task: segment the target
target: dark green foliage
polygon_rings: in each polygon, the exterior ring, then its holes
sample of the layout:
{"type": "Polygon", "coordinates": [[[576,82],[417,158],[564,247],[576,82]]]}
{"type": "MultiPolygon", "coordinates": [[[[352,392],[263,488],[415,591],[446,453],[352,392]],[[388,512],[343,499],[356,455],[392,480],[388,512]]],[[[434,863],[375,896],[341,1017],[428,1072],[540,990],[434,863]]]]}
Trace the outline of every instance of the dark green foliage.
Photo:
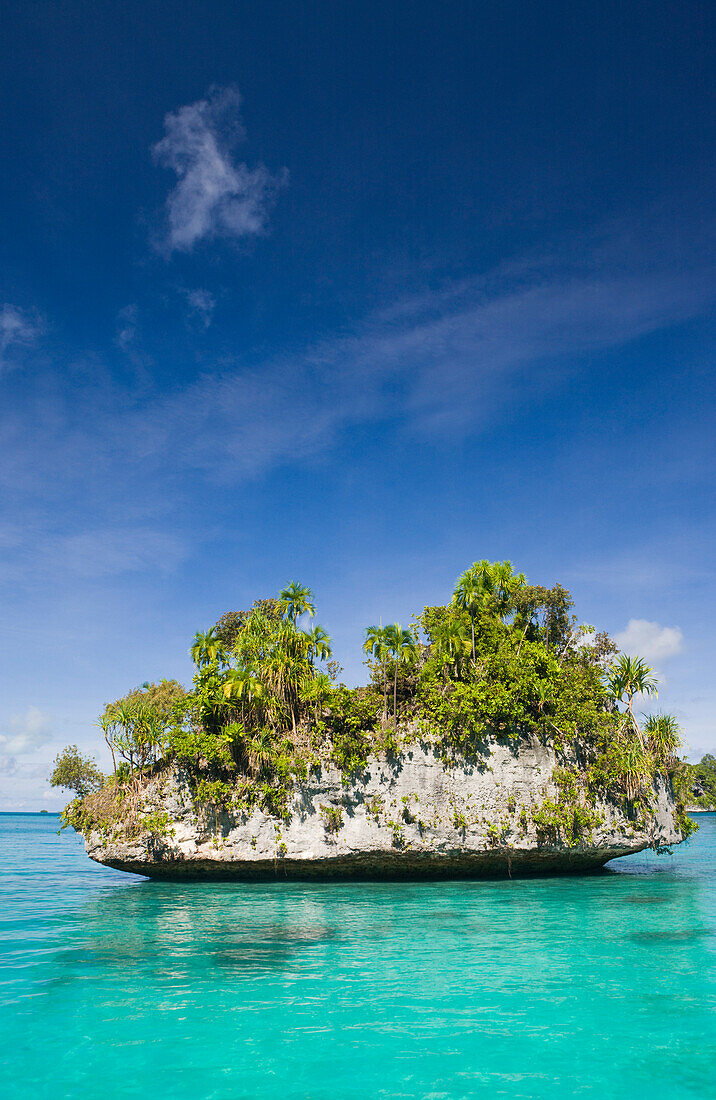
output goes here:
{"type": "Polygon", "coordinates": [[[685,804],[704,809],[716,808],[716,758],[711,754],[705,754],[699,763],[693,764],[684,761],[679,764],[674,779],[674,788],[678,798],[685,804]]]}
{"type": "Polygon", "coordinates": [[[440,656],[428,659],[418,682],[418,712],[441,739],[446,751],[469,757],[480,752],[485,738],[490,735],[503,735],[514,739],[529,731],[538,732],[544,727],[547,716],[555,711],[556,682],[560,679],[560,670],[554,657],[539,643],[524,643],[520,654],[510,645],[509,638],[490,640],[490,648],[478,646],[484,639],[479,630],[476,634],[476,661],[461,679],[446,678],[440,656]]]}
{"type": "Polygon", "coordinates": [[[236,641],[240,634],[245,628],[247,620],[252,612],[257,611],[273,621],[280,621],[279,600],[272,598],[256,600],[249,611],[227,612],[219,619],[213,628],[215,634],[227,652],[232,650],[236,641]]]}
{"type": "Polygon", "coordinates": [[[69,745],[57,755],[54,762],[55,766],[49,781],[51,786],[64,788],[75,792],[80,799],[101,788],[105,781],[105,776],[98,770],[94,757],[84,756],[79,752],[77,745],[69,745]]]}
{"type": "Polygon", "coordinates": [[[420,619],[431,645],[417,681],[417,712],[440,738],[447,754],[472,756],[480,753],[487,736],[505,736],[512,739],[530,733],[565,744],[577,738],[586,739],[615,728],[612,708],[603,685],[601,668],[592,648],[574,644],[565,646],[565,632],[572,623],[566,613],[570,603],[567,592],[559,588],[528,593],[527,609],[552,599],[551,639],[548,643],[545,629],[534,622],[529,630],[516,613],[514,623],[505,623],[496,616],[483,615],[475,620],[475,655],[472,659],[465,612],[455,606],[426,608],[420,619]]]}
{"type": "Polygon", "coordinates": [[[332,744],[331,759],[346,777],[352,777],[364,771],[373,745],[373,734],[378,724],[378,716],[382,706],[382,700],[377,694],[365,689],[349,689],[341,686],[333,695],[329,713],[317,728],[318,738],[327,736],[332,744]]]}
{"type": "MultiPolygon", "coordinates": [[[[537,738],[561,751],[578,749],[581,770],[555,774],[559,793],[536,809],[534,821],[544,842],[577,843],[595,824],[597,798],[621,799],[627,813],[647,813],[655,776],[673,774],[683,801],[716,798],[713,758],[704,758],[698,777],[677,764],[680,730],[671,716],[655,715],[640,728],[632,709],[637,673],[648,688],[652,671],[641,661],[614,660],[615,646],[607,636],[577,625],[570,594],[558,584],[549,588],[532,585],[507,562],[476,561],[457,582],[451,604],[425,608],[410,631],[396,625],[368,627],[364,643],[373,682],[361,689],[334,685],[340,667],[331,661],[330,639],[319,625],[304,628],[314,613],[312,592],[294,581],[276,598],[257,600],[248,612],[227,612],[209,631],[197,633],[190,650],[197,669],[189,693],[174,681],[147,684],[107,707],[100,722],[114,760],[114,779],[96,794],[100,773],[86,773],[82,788],[66,783],[86,798],[68,811],[75,823],[109,830],[122,815],[131,828],[159,835],[161,822],[145,827],[137,812],[142,788],[175,760],[187,775],[197,811],[247,814],[257,805],[280,821],[289,819],[297,785],[314,768],[333,763],[347,784],[365,774],[370,757],[384,753],[395,767],[416,735],[434,743],[446,763],[468,760],[484,768],[489,739],[501,738],[518,747],[521,737],[537,738]]],[[[327,832],[337,832],[339,809],[324,807],[327,832]]],[[[388,821],[396,848],[406,843],[401,823],[388,821]]],[[[455,809],[455,828],[467,829],[467,815],[455,809]]],[[[495,824],[491,842],[499,846],[503,833],[495,824]]],[[[403,823],[414,820],[409,805],[403,804],[403,823]]],[[[377,822],[383,812],[367,806],[377,822]]]]}
{"type": "Polygon", "coordinates": [[[569,613],[574,604],[571,594],[558,583],[551,588],[525,584],[513,592],[510,607],[514,614],[515,626],[523,631],[528,640],[543,642],[546,647],[560,653],[568,647],[577,619],[569,613]]]}
{"type": "Polygon", "coordinates": [[[177,726],[170,731],[168,742],[169,749],[181,763],[198,767],[203,764],[216,765],[226,768],[233,764],[231,751],[232,739],[229,733],[216,734],[203,728],[177,726]]]}

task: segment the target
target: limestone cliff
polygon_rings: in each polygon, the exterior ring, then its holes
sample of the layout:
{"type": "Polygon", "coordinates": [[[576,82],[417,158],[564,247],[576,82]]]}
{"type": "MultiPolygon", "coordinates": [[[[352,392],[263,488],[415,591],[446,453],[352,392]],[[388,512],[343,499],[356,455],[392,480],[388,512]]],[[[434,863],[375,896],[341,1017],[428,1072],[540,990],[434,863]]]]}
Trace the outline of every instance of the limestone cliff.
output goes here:
{"type": "Polygon", "coordinates": [[[482,758],[473,763],[444,763],[431,746],[416,739],[395,758],[372,758],[361,776],[350,781],[338,770],[327,765],[296,786],[287,821],[258,809],[220,809],[194,806],[190,774],[173,764],[154,777],[139,797],[133,826],[95,829],[87,834],[87,851],[92,858],[111,867],[155,877],[242,878],[421,877],[578,872],[598,868],[611,859],[652,847],[670,846],[682,840],[670,781],[659,776],[636,807],[622,798],[598,798],[592,802],[559,779],[579,772],[578,749],[560,752],[532,737],[515,743],[489,742],[482,758]]]}

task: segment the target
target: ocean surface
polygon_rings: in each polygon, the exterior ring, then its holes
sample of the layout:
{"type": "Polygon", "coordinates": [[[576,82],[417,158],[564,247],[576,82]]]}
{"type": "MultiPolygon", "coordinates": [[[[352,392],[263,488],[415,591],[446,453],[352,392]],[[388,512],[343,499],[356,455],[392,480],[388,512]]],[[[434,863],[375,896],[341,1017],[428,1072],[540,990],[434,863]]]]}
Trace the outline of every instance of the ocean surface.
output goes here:
{"type": "Polygon", "coordinates": [[[57,816],[2,814],[0,818],[0,1098],[29,1098],[218,1098],[344,1098],[581,1097],[668,1100],[716,1097],[716,815],[698,815],[702,830],[670,856],[642,855],[616,861],[603,873],[586,877],[533,880],[379,884],[161,884],[101,868],[86,858],[80,838],[65,830],[59,837],[57,816]]]}

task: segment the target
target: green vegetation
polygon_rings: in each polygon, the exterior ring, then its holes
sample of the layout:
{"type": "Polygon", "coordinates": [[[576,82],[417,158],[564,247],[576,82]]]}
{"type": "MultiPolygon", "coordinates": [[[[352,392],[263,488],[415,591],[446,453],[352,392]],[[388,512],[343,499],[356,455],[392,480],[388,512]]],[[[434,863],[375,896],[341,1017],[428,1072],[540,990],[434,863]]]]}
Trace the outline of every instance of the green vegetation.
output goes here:
{"type": "Polygon", "coordinates": [[[593,829],[604,821],[602,815],[594,809],[595,794],[589,776],[585,777],[571,769],[560,768],[555,770],[553,777],[557,790],[557,798],[544,798],[540,806],[532,811],[532,818],[537,830],[538,839],[542,842],[552,842],[561,841],[571,848],[582,840],[590,837],[593,829]]]}
{"type": "Polygon", "coordinates": [[[51,786],[74,791],[80,799],[93,792],[100,789],[104,784],[105,778],[99,770],[93,757],[82,755],[79,751],[77,745],[69,745],[54,760],[54,768],[49,780],[51,786]]]}
{"type": "MultiPolygon", "coordinates": [[[[656,692],[652,670],[637,657],[619,655],[609,636],[577,623],[570,594],[561,586],[533,586],[507,562],[476,561],[458,580],[449,604],[424,608],[409,630],[397,624],[367,627],[364,646],[369,672],[369,684],[354,689],[337,682],[340,667],[332,659],[330,638],[320,625],[304,625],[316,614],[311,590],[293,581],[274,598],[257,600],[248,611],[228,612],[210,629],[196,634],[190,651],[196,670],[189,691],[173,680],[145,684],[107,706],[98,720],[113,761],[113,775],[105,782],[73,748],[65,751],[62,775],[80,777],[63,784],[79,794],[67,817],[79,828],[110,828],[113,818],[156,836],[167,823],[142,813],[142,791],[172,763],[180,765],[189,780],[197,811],[212,815],[218,833],[222,813],[249,814],[256,805],[280,821],[289,819],[294,791],[311,771],[332,765],[340,769],[345,785],[359,783],[371,757],[382,753],[394,762],[413,740],[432,743],[447,767],[464,760],[486,768],[486,743],[497,738],[512,744],[529,735],[550,744],[572,764],[555,770],[556,796],[533,808],[531,820],[546,842],[578,843],[599,821],[598,798],[619,800],[632,818],[648,813],[656,775],[675,776],[685,791],[685,765],[679,763],[680,730],[671,715],[654,714],[640,726],[634,711],[634,698],[656,692]],[[581,764],[574,768],[574,746],[581,764]]],[[[340,808],[321,807],[327,833],[337,833],[343,824],[340,808]]],[[[396,848],[406,843],[402,824],[390,821],[396,848]]],[[[462,810],[455,809],[453,827],[464,831],[469,824],[462,810]]],[[[499,844],[506,824],[491,824],[494,845],[499,844]]]]}
{"type": "Polygon", "coordinates": [[[678,764],[674,780],[675,791],[680,801],[689,806],[693,806],[703,810],[716,809],[716,758],[711,754],[705,754],[699,763],[693,764],[683,761],[678,764]]]}
{"type": "Polygon", "coordinates": [[[333,806],[321,805],[320,810],[326,832],[330,834],[337,834],[343,827],[343,813],[342,808],[333,806]]]}

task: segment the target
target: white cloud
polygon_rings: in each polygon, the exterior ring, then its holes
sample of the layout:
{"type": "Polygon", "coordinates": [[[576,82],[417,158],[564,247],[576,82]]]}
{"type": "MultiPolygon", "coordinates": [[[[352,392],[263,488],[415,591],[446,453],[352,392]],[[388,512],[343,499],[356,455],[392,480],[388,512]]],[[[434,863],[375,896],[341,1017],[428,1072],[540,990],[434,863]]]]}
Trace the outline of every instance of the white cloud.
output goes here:
{"type": "Polygon", "coordinates": [[[90,527],[67,534],[42,531],[29,523],[21,537],[14,539],[12,529],[5,541],[0,525],[0,562],[4,556],[2,583],[10,585],[44,583],[50,578],[62,585],[72,578],[80,578],[85,582],[107,579],[129,573],[149,573],[167,575],[173,573],[186,557],[187,549],[183,539],[170,531],[138,523],[125,523],[122,527],[115,524],[90,527]],[[3,545],[6,540],[7,548],[3,556],[3,545]]]}
{"type": "Polygon", "coordinates": [[[35,706],[30,706],[25,714],[13,716],[8,723],[8,733],[0,734],[0,759],[4,760],[5,765],[14,771],[14,756],[31,754],[46,744],[51,740],[51,732],[48,717],[35,706]]]}
{"type": "Polygon", "coordinates": [[[133,303],[120,310],[117,316],[117,325],[116,342],[123,351],[127,351],[131,349],[136,341],[138,329],[138,309],[137,305],[133,303]]]}
{"type": "Polygon", "coordinates": [[[648,661],[658,663],[681,652],[683,644],[683,634],[679,627],[665,627],[656,622],[640,619],[630,619],[625,630],[617,634],[614,640],[621,650],[632,656],[639,656],[648,661]]]}
{"type": "Polygon", "coordinates": [[[151,528],[132,527],[121,530],[113,529],[89,530],[59,538],[49,545],[45,559],[48,564],[63,565],[67,571],[89,579],[116,575],[129,572],[155,571],[165,573],[175,570],[184,557],[185,550],[181,540],[169,533],[151,528]]]}
{"type": "Polygon", "coordinates": [[[41,331],[41,325],[38,318],[10,303],[4,303],[0,308],[0,372],[4,367],[13,365],[17,355],[35,343],[41,331]]]}
{"type": "Polygon", "coordinates": [[[191,315],[199,323],[200,327],[204,329],[208,328],[211,322],[213,313],[216,303],[215,298],[208,290],[197,288],[198,289],[184,291],[191,315]]]}
{"type": "Polygon", "coordinates": [[[167,246],[169,250],[190,251],[200,240],[221,237],[238,238],[256,236],[265,230],[268,214],[277,190],[288,181],[286,169],[273,176],[262,163],[250,169],[245,163],[233,161],[233,148],[246,137],[239,113],[242,98],[236,88],[213,88],[206,98],[167,114],[164,120],[165,136],[151,149],[157,162],[175,172],[179,180],[167,198],[168,233],[167,246]]]}

